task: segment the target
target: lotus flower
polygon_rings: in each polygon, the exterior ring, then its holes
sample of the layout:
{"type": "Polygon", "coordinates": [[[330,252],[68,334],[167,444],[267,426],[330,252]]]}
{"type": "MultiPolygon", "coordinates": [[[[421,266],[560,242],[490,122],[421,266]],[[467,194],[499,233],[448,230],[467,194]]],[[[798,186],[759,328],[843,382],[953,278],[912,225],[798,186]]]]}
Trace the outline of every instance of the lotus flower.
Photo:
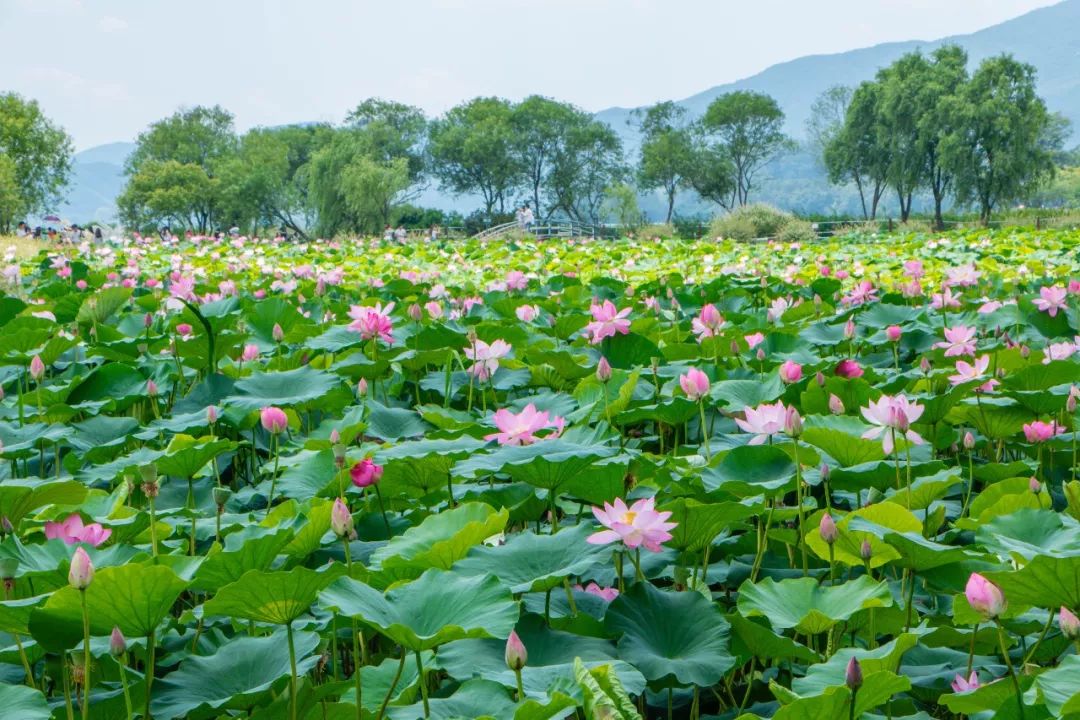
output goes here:
{"type": "Polygon", "coordinates": [[[85,590],[92,582],[94,575],[94,569],[93,564],[85,550],[81,546],[76,549],[72,558],[69,570],[69,582],[71,586],[79,590],[85,590]]]}
{"type": "Polygon", "coordinates": [[[1072,356],[1078,349],[1077,343],[1065,342],[1048,344],[1044,349],[1044,357],[1042,363],[1047,364],[1056,360],[1065,360],[1072,356]]]}
{"type": "Polygon", "coordinates": [[[489,344],[481,340],[476,340],[471,347],[466,347],[464,353],[467,358],[474,361],[473,365],[469,367],[468,372],[482,382],[489,380],[499,367],[499,359],[506,356],[511,351],[511,345],[500,339],[498,339],[489,344]]]}
{"type": "Polygon", "coordinates": [[[710,381],[707,375],[697,368],[690,368],[687,372],[679,377],[680,386],[689,399],[693,401],[697,401],[709,394],[710,381]]]}
{"type": "Polygon", "coordinates": [[[945,287],[941,293],[936,293],[931,296],[931,307],[936,310],[947,309],[957,309],[961,307],[961,293],[954,294],[950,287],[945,287]]]}
{"type": "Polygon", "coordinates": [[[112,531],[97,523],[84,525],[82,518],[78,513],[69,515],[63,522],[46,522],[44,526],[44,534],[47,539],[62,539],[66,544],[71,545],[79,542],[86,543],[94,547],[98,547],[110,537],[112,531]]]}
{"type": "Polygon", "coordinates": [[[241,356],[241,361],[250,362],[258,359],[260,355],[260,351],[258,346],[254,344],[248,344],[244,346],[241,356]]]}
{"type": "Polygon", "coordinates": [[[963,693],[973,691],[980,687],[980,683],[976,672],[973,670],[966,680],[962,674],[956,674],[951,684],[952,690],[957,693],[963,693]]]}
{"type": "Polygon", "coordinates": [[[1080,619],[1066,607],[1062,606],[1059,611],[1058,620],[1059,627],[1063,635],[1070,640],[1075,640],[1080,638],[1080,619]]]}
{"type": "Polygon", "coordinates": [[[834,371],[837,376],[848,379],[854,379],[862,376],[864,371],[857,361],[852,359],[844,359],[838,363],[834,371]]]}
{"type": "Polygon", "coordinates": [[[601,304],[594,304],[589,308],[594,321],[585,326],[585,332],[590,338],[591,344],[599,344],[604,338],[629,333],[630,323],[626,318],[631,313],[631,307],[619,311],[610,300],[606,300],[601,304]]]}
{"type": "Polygon", "coordinates": [[[894,448],[893,435],[900,434],[914,444],[919,445],[923,443],[923,438],[910,428],[910,424],[916,422],[923,413],[923,406],[910,402],[903,394],[892,397],[883,394],[877,401],[871,401],[867,407],[861,408],[861,412],[864,418],[875,426],[861,435],[862,439],[874,439],[884,434],[882,442],[883,449],[886,454],[891,454],[894,448]]]}
{"type": "Polygon", "coordinates": [[[575,585],[574,589],[599,597],[607,602],[614,600],[619,594],[618,589],[613,587],[602,587],[594,582],[590,582],[587,586],[575,585]]]}
{"type": "Polygon", "coordinates": [[[654,508],[654,499],[650,497],[637,501],[629,508],[621,498],[616,498],[613,504],[604,503],[604,508],[593,507],[592,511],[597,520],[608,529],[599,531],[589,536],[586,541],[591,544],[608,544],[620,541],[629,548],[637,548],[642,546],[653,552],[661,552],[660,544],[672,538],[668,531],[676,527],[676,523],[666,522],[672,512],[657,512],[654,508]]]}
{"type": "Polygon", "coordinates": [[[364,488],[378,483],[383,474],[384,469],[381,465],[375,464],[370,458],[366,458],[352,465],[350,472],[351,483],[358,488],[364,488]]]}
{"type": "Polygon", "coordinates": [[[1067,289],[1061,286],[1056,285],[1049,287],[1044,287],[1040,288],[1040,297],[1032,302],[1040,311],[1045,312],[1051,317],[1055,317],[1059,311],[1064,312],[1067,308],[1066,304],[1067,298],[1067,289]]]}
{"type": "Polygon", "coordinates": [[[782,401],[778,401],[774,404],[763,403],[755,408],[747,407],[744,411],[745,419],[736,418],[735,422],[742,430],[755,435],[749,442],[750,445],[758,445],[763,443],[772,436],[784,432],[787,420],[787,410],[782,401]]]}
{"type": "Polygon", "coordinates": [[[550,428],[556,431],[544,437],[556,437],[560,434],[565,423],[564,419],[560,417],[550,418],[548,411],[538,411],[533,403],[529,403],[518,415],[504,408],[495,412],[493,418],[494,423],[500,432],[486,435],[485,440],[495,440],[501,445],[527,445],[544,438],[536,436],[537,432],[550,428]]]}
{"type": "Polygon", "coordinates": [[[1040,443],[1048,441],[1056,435],[1064,432],[1065,428],[1057,425],[1056,421],[1048,423],[1041,421],[1033,421],[1035,422],[1024,424],[1022,427],[1026,440],[1030,443],[1040,443]]]}
{"type": "Polygon", "coordinates": [[[362,340],[378,339],[390,344],[394,342],[392,334],[393,326],[390,314],[395,306],[393,302],[384,307],[379,303],[372,307],[355,305],[350,308],[349,315],[354,321],[348,325],[350,330],[360,333],[362,340]]]}
{"type": "Polygon", "coordinates": [[[1007,603],[1001,589],[978,573],[971,573],[965,588],[965,596],[971,608],[982,616],[984,620],[991,620],[1000,616],[1006,609],[1007,603]]]}
{"type": "Polygon", "coordinates": [[[754,333],[744,336],[744,339],[748,345],[748,349],[752,349],[764,341],[766,336],[759,332],[758,333],[754,333]]]}
{"type": "MultiPolygon", "coordinates": [[[[985,373],[989,366],[990,358],[987,354],[975,359],[974,365],[962,360],[956,362],[956,374],[949,377],[950,382],[954,385],[983,379],[985,373]]],[[[999,382],[991,378],[976,388],[976,392],[991,392],[999,382]]]]}
{"type": "Polygon", "coordinates": [[[933,347],[945,349],[944,356],[949,357],[964,355],[974,356],[976,347],[975,340],[976,328],[964,326],[956,326],[944,330],[945,341],[936,343],[933,347]]]}
{"type": "Polygon", "coordinates": [[[277,435],[286,430],[288,426],[288,419],[286,413],[279,408],[271,406],[262,409],[260,413],[260,420],[264,429],[272,434],[277,435]]]}
{"type": "Polygon", "coordinates": [[[529,304],[516,307],[515,313],[518,319],[522,322],[528,323],[533,321],[540,313],[539,308],[535,305],[527,305],[529,304]]]}
{"type": "Polygon", "coordinates": [[[693,319],[691,324],[693,333],[695,334],[699,343],[706,338],[710,338],[718,335],[724,324],[724,319],[720,313],[714,305],[710,303],[703,306],[698,316],[693,319]]]}

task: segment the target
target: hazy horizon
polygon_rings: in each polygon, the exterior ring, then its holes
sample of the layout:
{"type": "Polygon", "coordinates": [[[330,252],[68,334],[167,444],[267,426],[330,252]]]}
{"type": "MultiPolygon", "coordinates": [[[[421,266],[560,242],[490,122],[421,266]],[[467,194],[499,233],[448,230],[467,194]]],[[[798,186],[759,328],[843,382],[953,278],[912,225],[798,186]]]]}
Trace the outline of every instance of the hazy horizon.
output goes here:
{"type": "Polygon", "coordinates": [[[687,0],[543,0],[406,0],[395,5],[330,3],[297,5],[280,1],[145,3],[135,0],[7,0],[0,7],[9,45],[1,87],[38,100],[46,114],[72,134],[77,151],[114,141],[130,141],[149,124],[183,106],[218,103],[235,114],[238,129],[303,121],[339,122],[361,100],[375,95],[416,105],[433,115],[478,94],[516,99],[536,93],[568,101],[594,112],[614,106],[635,107],[666,99],[679,99],[755,74],[769,66],[811,54],[831,54],[891,41],[926,40],[972,32],[1052,4],[1057,0],[955,0],[942,6],[933,0],[885,1],[831,0],[794,5],[784,0],[765,0],[737,7],[687,0]]]}

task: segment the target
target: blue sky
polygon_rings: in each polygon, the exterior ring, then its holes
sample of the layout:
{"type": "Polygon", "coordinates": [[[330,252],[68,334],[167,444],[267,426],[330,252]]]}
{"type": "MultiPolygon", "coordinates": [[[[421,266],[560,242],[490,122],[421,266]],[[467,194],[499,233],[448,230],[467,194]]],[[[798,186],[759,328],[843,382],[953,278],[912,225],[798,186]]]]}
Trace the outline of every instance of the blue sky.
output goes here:
{"type": "Polygon", "coordinates": [[[469,97],[494,94],[514,99],[537,93],[568,100],[590,111],[682,98],[802,55],[843,51],[893,40],[926,39],[971,32],[1050,4],[1053,0],[649,0],[355,0],[0,0],[0,22],[5,42],[0,87],[32,97],[74,137],[77,150],[116,140],[130,140],[150,123],[184,105],[219,103],[235,114],[238,129],[307,120],[340,121],[363,97],[378,96],[404,101],[436,114],[469,97]]]}

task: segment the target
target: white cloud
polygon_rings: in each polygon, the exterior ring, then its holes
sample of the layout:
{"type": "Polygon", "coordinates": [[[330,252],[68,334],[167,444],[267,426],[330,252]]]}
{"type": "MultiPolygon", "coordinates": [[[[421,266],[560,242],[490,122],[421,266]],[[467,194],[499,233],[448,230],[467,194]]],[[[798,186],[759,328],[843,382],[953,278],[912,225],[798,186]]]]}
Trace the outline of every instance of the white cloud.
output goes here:
{"type": "Polygon", "coordinates": [[[113,33],[125,31],[129,26],[128,22],[121,18],[113,16],[103,16],[98,23],[98,29],[105,33],[113,33]]]}

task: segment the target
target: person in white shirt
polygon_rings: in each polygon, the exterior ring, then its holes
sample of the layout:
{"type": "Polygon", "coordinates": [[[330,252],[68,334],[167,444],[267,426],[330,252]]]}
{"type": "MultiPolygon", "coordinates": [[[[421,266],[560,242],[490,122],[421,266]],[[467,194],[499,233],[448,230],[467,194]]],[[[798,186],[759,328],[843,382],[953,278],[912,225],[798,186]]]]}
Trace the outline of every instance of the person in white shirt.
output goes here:
{"type": "Polygon", "coordinates": [[[535,215],[527,203],[522,212],[522,221],[523,229],[528,233],[535,221],[535,215]]]}

